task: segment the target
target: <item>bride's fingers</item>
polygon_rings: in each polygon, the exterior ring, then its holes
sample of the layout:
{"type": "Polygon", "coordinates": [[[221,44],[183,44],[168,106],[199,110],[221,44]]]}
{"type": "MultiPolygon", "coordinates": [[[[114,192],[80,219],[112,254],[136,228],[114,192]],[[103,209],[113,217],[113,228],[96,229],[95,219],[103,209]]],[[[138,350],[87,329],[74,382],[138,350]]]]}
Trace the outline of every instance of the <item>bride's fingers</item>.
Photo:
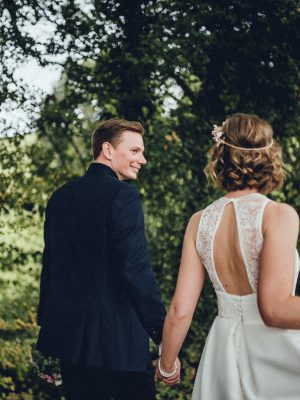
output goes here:
{"type": "Polygon", "coordinates": [[[180,375],[179,373],[174,376],[170,378],[164,378],[163,381],[165,384],[170,385],[174,385],[178,383],[179,383],[180,379],[180,375]]]}
{"type": "Polygon", "coordinates": [[[167,385],[170,386],[172,386],[176,385],[180,383],[180,379],[177,380],[173,382],[162,381],[167,385]]]}

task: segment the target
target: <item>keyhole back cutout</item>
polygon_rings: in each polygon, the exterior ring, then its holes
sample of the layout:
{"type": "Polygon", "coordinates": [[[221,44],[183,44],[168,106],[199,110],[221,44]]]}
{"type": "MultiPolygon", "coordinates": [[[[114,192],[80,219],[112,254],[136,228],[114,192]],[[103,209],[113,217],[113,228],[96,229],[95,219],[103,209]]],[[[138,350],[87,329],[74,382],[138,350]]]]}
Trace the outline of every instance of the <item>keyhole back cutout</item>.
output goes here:
{"type": "Polygon", "coordinates": [[[235,208],[233,202],[226,204],[215,235],[213,245],[213,255],[216,273],[223,287],[228,294],[243,296],[253,293],[253,291],[250,285],[247,271],[246,262],[243,257],[243,254],[240,243],[237,217],[235,208]]]}

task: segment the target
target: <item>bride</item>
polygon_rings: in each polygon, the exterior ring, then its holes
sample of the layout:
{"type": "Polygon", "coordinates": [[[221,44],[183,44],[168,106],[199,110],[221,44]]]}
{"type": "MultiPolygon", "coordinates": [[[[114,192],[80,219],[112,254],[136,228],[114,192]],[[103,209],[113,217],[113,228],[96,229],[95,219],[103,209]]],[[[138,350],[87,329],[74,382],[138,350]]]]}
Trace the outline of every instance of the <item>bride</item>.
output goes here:
{"type": "Polygon", "coordinates": [[[205,171],[209,179],[226,190],[226,194],[192,216],[186,230],[176,290],[165,321],[162,345],[162,352],[157,369],[157,377],[170,385],[180,382],[180,364],[177,357],[191,322],[207,273],[213,285],[218,301],[218,313],[208,335],[197,373],[191,400],[232,400],[251,399],[290,400],[300,398],[300,298],[294,295],[299,266],[299,256],[296,251],[299,223],[299,219],[295,210],[287,204],[281,204],[270,200],[265,195],[281,185],[285,175],[279,146],[275,143],[270,125],[256,116],[238,113],[227,118],[220,128],[215,126],[212,133],[215,143],[210,152],[210,160],[205,171]]]}

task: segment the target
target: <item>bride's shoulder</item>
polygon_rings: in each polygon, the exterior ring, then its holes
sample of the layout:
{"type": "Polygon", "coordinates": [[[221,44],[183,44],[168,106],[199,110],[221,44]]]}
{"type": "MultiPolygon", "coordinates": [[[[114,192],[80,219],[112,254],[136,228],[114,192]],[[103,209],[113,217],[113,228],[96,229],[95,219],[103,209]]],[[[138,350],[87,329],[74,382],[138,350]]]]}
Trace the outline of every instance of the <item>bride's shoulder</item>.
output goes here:
{"type": "Polygon", "coordinates": [[[265,226],[274,224],[278,225],[283,224],[290,224],[299,226],[299,216],[296,210],[290,205],[285,203],[281,203],[274,201],[270,201],[265,210],[264,217],[264,224],[265,226]]]}
{"type": "Polygon", "coordinates": [[[192,230],[197,232],[201,219],[202,216],[204,212],[205,211],[215,204],[218,200],[219,201],[221,200],[219,199],[209,204],[207,207],[196,212],[192,215],[190,219],[188,224],[188,228],[191,228],[192,230]]]}
{"type": "Polygon", "coordinates": [[[189,224],[194,225],[198,227],[198,226],[200,222],[201,216],[203,212],[203,210],[200,210],[198,211],[191,216],[189,224]]]}
{"type": "Polygon", "coordinates": [[[203,210],[201,210],[196,212],[192,215],[187,225],[186,230],[186,234],[190,235],[195,238],[197,234],[200,221],[203,210]]]}
{"type": "Polygon", "coordinates": [[[201,217],[203,210],[199,210],[201,211],[198,211],[192,215],[188,223],[186,230],[186,235],[189,236],[195,240],[197,235],[198,230],[201,217]]]}
{"type": "Polygon", "coordinates": [[[267,215],[279,217],[286,217],[299,220],[299,217],[297,212],[295,208],[294,208],[290,205],[286,203],[282,203],[274,201],[270,201],[266,209],[265,213],[267,217],[267,215]]]}

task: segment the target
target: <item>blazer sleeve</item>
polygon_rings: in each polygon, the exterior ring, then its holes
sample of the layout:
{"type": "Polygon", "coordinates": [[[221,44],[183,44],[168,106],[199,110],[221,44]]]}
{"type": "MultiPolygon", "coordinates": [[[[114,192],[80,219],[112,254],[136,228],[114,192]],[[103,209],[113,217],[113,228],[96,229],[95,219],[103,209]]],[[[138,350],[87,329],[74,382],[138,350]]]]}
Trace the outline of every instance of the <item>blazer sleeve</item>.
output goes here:
{"type": "Polygon", "coordinates": [[[49,203],[48,203],[45,214],[44,233],[44,249],[42,259],[42,267],[40,279],[40,296],[37,314],[37,325],[41,326],[46,304],[49,290],[50,279],[51,273],[50,247],[50,231],[49,233],[50,218],[49,203]]]}
{"type": "Polygon", "coordinates": [[[120,268],[120,272],[125,283],[128,296],[141,322],[151,338],[157,344],[161,343],[163,325],[165,317],[165,308],[162,304],[159,291],[151,265],[145,234],[144,223],[144,217],[140,199],[137,191],[135,187],[128,183],[124,183],[117,195],[112,205],[112,218],[113,240],[114,258],[117,258],[118,264],[120,268]]]}

